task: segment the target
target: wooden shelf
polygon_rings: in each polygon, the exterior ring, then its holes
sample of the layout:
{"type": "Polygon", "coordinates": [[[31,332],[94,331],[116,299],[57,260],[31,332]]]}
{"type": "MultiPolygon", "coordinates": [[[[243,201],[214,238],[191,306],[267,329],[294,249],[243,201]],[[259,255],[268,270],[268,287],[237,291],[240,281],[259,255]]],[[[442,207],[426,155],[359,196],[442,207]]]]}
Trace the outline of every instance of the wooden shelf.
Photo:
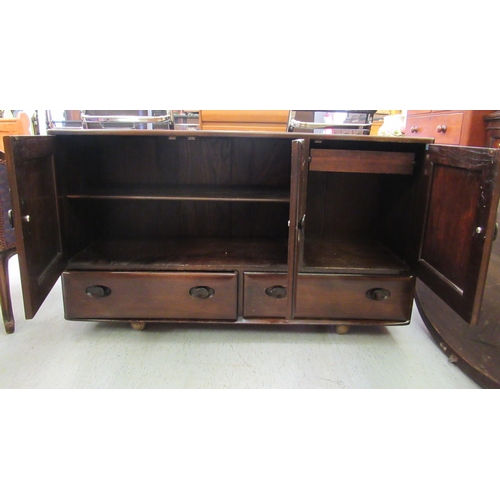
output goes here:
{"type": "Polygon", "coordinates": [[[312,239],[306,237],[304,248],[304,261],[301,272],[338,273],[347,274],[352,273],[375,274],[384,274],[395,275],[408,274],[412,271],[409,266],[380,243],[374,240],[361,240],[357,239],[331,240],[312,239]]]}
{"type": "Polygon", "coordinates": [[[223,238],[213,238],[203,237],[183,238],[176,237],[172,238],[97,240],[69,261],[67,270],[108,270],[112,271],[139,270],[182,270],[231,270],[239,268],[264,270],[270,267],[274,270],[286,271],[287,261],[287,239],[223,238]]]}
{"type": "Polygon", "coordinates": [[[92,199],[165,200],[206,201],[251,202],[268,202],[289,203],[290,199],[289,189],[277,187],[259,186],[212,186],[170,185],[161,187],[140,186],[136,187],[104,187],[92,189],[86,192],[78,193],[71,193],[67,195],[67,199],[92,199]]]}

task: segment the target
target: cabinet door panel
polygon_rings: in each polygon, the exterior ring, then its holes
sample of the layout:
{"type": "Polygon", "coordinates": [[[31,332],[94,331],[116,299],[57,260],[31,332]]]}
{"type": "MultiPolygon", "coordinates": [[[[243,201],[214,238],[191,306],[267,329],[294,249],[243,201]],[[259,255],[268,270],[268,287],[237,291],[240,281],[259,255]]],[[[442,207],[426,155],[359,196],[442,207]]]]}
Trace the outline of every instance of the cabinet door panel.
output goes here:
{"type": "Polygon", "coordinates": [[[429,149],[426,165],[426,173],[429,179],[429,195],[424,236],[419,261],[419,277],[425,283],[462,317],[471,324],[475,324],[478,319],[494,234],[496,214],[499,196],[499,184],[496,180],[500,161],[500,152],[481,148],[449,147],[432,145],[429,149]]]}
{"type": "Polygon", "coordinates": [[[27,319],[32,319],[59,277],[66,263],[60,230],[58,202],[56,186],[54,160],[54,136],[38,136],[36,137],[10,137],[5,140],[9,171],[9,181],[11,185],[17,249],[18,248],[25,312],[27,319]]]}

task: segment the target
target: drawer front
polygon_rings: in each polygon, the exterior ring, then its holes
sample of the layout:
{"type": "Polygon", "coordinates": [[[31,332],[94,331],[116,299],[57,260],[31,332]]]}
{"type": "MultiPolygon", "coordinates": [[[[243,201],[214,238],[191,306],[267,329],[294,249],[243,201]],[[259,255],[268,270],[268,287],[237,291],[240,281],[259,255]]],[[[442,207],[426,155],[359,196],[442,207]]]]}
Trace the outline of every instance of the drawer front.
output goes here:
{"type": "Polygon", "coordinates": [[[243,316],[246,318],[285,318],[287,309],[288,298],[287,283],[287,274],[253,273],[245,273],[244,278],[244,295],[243,316]]]}
{"type": "Polygon", "coordinates": [[[413,298],[414,282],[414,277],[382,277],[314,275],[299,275],[296,301],[295,318],[314,319],[333,319],[406,321],[410,319],[413,298]]]}
{"type": "Polygon", "coordinates": [[[194,273],[102,272],[65,272],[62,279],[65,308],[65,318],[70,319],[194,319],[235,320],[237,316],[237,273],[194,273]]]}
{"type": "Polygon", "coordinates": [[[459,145],[461,139],[463,120],[463,113],[450,113],[448,114],[413,117],[408,117],[406,128],[406,136],[411,137],[434,137],[436,144],[440,144],[459,145]]]}
{"type": "Polygon", "coordinates": [[[410,175],[413,171],[414,153],[398,152],[373,151],[338,150],[320,149],[311,148],[310,171],[336,172],[363,173],[405,174],[410,175]]]}

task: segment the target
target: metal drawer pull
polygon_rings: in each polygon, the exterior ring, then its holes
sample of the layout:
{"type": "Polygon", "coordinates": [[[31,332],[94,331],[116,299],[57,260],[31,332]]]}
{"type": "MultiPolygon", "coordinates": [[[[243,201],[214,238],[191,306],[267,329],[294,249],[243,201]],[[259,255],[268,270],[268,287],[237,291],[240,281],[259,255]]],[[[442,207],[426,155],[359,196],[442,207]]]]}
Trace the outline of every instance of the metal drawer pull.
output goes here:
{"type": "Polygon", "coordinates": [[[413,133],[417,133],[419,129],[417,126],[413,126],[410,128],[410,132],[413,133]]]}
{"type": "Polygon", "coordinates": [[[286,297],[287,293],[286,288],[282,286],[274,286],[267,288],[265,291],[266,294],[271,297],[277,299],[281,299],[286,297]]]}
{"type": "Polygon", "coordinates": [[[215,294],[215,290],[209,287],[205,286],[196,286],[198,287],[194,287],[189,290],[189,294],[193,297],[199,299],[207,299],[211,297],[215,294]]]}
{"type": "Polygon", "coordinates": [[[380,301],[389,298],[391,294],[389,290],[381,288],[375,288],[368,290],[366,293],[366,297],[372,300],[380,301]]]}
{"type": "Polygon", "coordinates": [[[111,290],[109,287],[101,285],[94,285],[87,287],[85,291],[87,295],[88,295],[94,298],[102,298],[110,295],[111,294],[111,290]]]}
{"type": "Polygon", "coordinates": [[[436,128],[438,134],[439,133],[444,133],[442,134],[446,133],[447,129],[447,126],[445,125],[438,125],[437,130],[436,128]]]}

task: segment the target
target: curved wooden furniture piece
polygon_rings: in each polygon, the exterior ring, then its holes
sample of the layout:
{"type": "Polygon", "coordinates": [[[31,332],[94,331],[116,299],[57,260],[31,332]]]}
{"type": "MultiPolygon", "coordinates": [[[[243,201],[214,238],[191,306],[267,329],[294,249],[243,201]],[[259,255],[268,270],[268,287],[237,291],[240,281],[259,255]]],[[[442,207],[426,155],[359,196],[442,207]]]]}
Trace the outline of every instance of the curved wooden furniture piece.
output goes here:
{"type": "Polygon", "coordinates": [[[456,363],[458,367],[479,385],[484,388],[500,388],[500,241],[498,237],[493,245],[479,322],[476,326],[469,325],[450,309],[447,305],[418,279],[416,290],[416,304],[423,320],[434,339],[448,357],[449,361],[456,363]]]}
{"type": "Polygon", "coordinates": [[[5,136],[20,135],[30,135],[30,118],[25,112],[19,112],[15,118],[4,118],[0,119],[0,298],[4,324],[7,333],[13,333],[15,329],[15,324],[12,307],[9,283],[8,266],[8,262],[11,256],[17,253],[14,231],[9,221],[9,212],[11,209],[11,203],[9,186],[6,167],[4,143],[3,139],[5,136]]]}
{"type": "Polygon", "coordinates": [[[0,152],[0,299],[5,329],[7,333],[13,333],[15,329],[15,325],[12,307],[9,283],[8,266],[8,262],[11,256],[17,254],[14,232],[10,224],[8,214],[11,207],[10,195],[4,153],[0,152]]]}

